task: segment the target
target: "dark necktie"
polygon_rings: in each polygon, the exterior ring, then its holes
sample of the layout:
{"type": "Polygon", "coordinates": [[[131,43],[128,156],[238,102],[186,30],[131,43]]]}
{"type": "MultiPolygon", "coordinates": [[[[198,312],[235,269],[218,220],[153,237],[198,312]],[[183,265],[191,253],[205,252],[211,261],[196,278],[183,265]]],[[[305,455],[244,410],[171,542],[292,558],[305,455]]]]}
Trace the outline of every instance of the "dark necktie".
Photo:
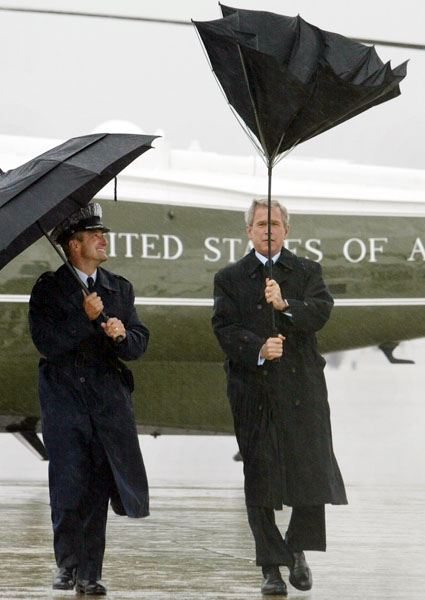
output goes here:
{"type": "Polygon", "coordinates": [[[87,280],[87,286],[90,293],[92,293],[94,290],[94,279],[92,277],[88,277],[87,280]]]}
{"type": "Polygon", "coordinates": [[[264,269],[265,277],[269,277],[270,275],[270,265],[274,266],[273,265],[273,261],[271,261],[267,260],[264,264],[264,269]]]}

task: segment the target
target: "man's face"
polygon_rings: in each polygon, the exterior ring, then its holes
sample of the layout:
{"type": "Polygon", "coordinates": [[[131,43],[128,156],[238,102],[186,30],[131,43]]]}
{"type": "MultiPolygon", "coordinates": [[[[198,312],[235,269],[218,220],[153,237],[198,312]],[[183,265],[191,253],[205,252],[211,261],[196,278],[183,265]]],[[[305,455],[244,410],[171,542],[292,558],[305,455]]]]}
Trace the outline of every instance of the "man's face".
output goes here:
{"type": "Polygon", "coordinates": [[[106,249],[107,241],[103,233],[100,229],[81,232],[81,241],[77,239],[71,240],[69,244],[79,261],[90,263],[97,266],[99,264],[107,260],[106,249]]]}
{"type": "MultiPolygon", "coordinates": [[[[266,206],[258,206],[255,211],[252,226],[247,225],[247,229],[248,237],[252,240],[255,250],[264,256],[268,256],[268,211],[266,206]]],[[[282,220],[281,212],[278,207],[272,207],[271,212],[271,255],[273,256],[281,250],[283,243],[287,236],[289,231],[289,225],[285,226],[282,220]]]]}

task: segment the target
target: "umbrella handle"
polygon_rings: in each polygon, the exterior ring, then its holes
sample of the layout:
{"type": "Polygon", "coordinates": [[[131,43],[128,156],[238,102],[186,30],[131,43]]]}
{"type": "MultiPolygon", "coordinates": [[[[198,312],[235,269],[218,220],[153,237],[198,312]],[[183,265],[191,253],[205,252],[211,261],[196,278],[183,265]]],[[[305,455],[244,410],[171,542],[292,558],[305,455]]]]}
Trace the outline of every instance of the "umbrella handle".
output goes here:
{"type": "MultiPolygon", "coordinates": [[[[103,319],[101,320],[106,323],[110,317],[102,310],[99,316],[103,319]]],[[[118,345],[125,339],[123,335],[119,335],[114,339],[114,343],[118,345]]],[[[87,288],[87,293],[91,293],[88,290],[87,288]]]]}
{"type": "MultiPolygon", "coordinates": [[[[87,294],[91,293],[89,289],[79,277],[71,263],[67,260],[65,263],[69,270],[72,275],[83,291],[87,294]]],[[[102,310],[99,315],[102,319],[102,321],[106,323],[110,317],[102,310]]],[[[114,343],[118,345],[124,340],[124,335],[119,335],[114,339],[114,343]]],[[[56,248],[55,248],[58,252],[60,251],[56,248]]]]}
{"type": "MultiPolygon", "coordinates": [[[[86,294],[90,294],[91,293],[87,286],[83,282],[79,277],[71,263],[67,260],[65,263],[71,273],[76,281],[86,294]]],[[[102,319],[102,321],[106,323],[110,317],[102,310],[99,315],[102,319]]],[[[124,340],[124,335],[119,335],[114,339],[114,343],[118,345],[124,340]]]]}

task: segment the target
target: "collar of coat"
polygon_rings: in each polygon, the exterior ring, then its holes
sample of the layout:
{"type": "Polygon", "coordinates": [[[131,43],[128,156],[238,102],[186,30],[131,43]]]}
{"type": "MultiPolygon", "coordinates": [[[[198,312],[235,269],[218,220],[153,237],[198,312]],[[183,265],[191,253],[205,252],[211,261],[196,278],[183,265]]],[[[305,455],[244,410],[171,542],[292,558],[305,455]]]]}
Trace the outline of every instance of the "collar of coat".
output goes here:
{"type": "MultiPolygon", "coordinates": [[[[56,279],[64,294],[70,296],[77,292],[81,289],[70,272],[68,266],[62,265],[56,272],[56,279]]],[[[97,268],[96,288],[100,289],[102,287],[110,291],[116,292],[120,292],[119,282],[114,274],[98,266],[97,268]]]]}
{"type": "MultiPolygon", "coordinates": [[[[273,266],[273,278],[279,283],[285,281],[296,266],[297,257],[283,246],[279,257],[273,266]]],[[[263,265],[255,255],[255,251],[253,248],[250,253],[241,260],[241,264],[245,267],[249,276],[253,278],[256,277],[256,272],[258,268],[264,269],[263,265]]]]}

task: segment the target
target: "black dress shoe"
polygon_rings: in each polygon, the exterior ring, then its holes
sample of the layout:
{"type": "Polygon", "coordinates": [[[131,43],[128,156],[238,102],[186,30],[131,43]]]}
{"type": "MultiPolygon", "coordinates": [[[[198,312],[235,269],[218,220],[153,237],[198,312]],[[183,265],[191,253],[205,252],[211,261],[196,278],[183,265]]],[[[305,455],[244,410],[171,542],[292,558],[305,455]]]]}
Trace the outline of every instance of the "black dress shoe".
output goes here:
{"type": "Polygon", "coordinates": [[[313,583],[311,570],[310,569],[305,558],[304,552],[292,552],[293,560],[293,564],[288,567],[290,572],[289,579],[292,586],[299,590],[303,591],[307,591],[311,589],[313,583]]]}
{"type": "Polygon", "coordinates": [[[55,575],[52,586],[53,589],[68,590],[72,590],[75,585],[75,568],[59,568],[55,575]]]}
{"type": "Polygon", "coordinates": [[[107,595],[107,587],[103,584],[101,580],[94,581],[90,580],[77,580],[76,585],[76,592],[80,594],[93,595],[107,595]]]}
{"type": "Polygon", "coordinates": [[[266,566],[262,568],[263,574],[263,579],[261,587],[261,593],[264,595],[287,595],[287,590],[286,585],[281,576],[278,566],[266,566]]]}

